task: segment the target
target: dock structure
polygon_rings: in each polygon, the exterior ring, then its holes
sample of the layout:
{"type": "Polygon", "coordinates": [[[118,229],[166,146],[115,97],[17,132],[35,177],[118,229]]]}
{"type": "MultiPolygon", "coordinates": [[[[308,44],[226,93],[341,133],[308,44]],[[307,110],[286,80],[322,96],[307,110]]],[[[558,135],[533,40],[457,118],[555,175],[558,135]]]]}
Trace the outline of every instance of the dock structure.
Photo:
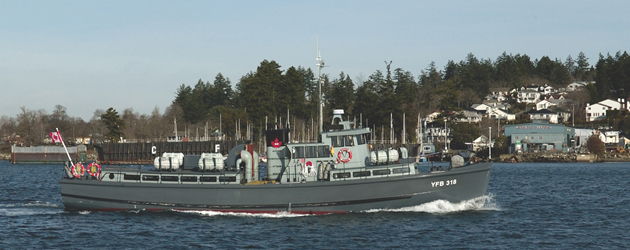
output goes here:
{"type": "MultiPolygon", "coordinates": [[[[62,146],[46,146],[24,147],[12,146],[11,161],[12,164],[62,164],[68,160],[68,156],[62,146]]],[[[68,147],[68,153],[75,162],[86,160],[86,152],[87,147],[83,145],[72,147],[68,147]]]]}

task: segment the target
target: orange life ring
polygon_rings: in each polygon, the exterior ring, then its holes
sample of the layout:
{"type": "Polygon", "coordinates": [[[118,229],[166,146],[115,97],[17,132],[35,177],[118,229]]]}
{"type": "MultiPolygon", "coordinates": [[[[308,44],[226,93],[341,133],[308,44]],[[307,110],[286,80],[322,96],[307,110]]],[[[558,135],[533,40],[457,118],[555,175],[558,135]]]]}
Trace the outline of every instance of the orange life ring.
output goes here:
{"type": "Polygon", "coordinates": [[[87,171],[90,176],[96,177],[100,174],[101,170],[101,165],[95,162],[93,162],[89,164],[87,168],[87,171]]]}
{"type": "Polygon", "coordinates": [[[348,162],[352,159],[352,152],[348,148],[344,148],[338,152],[338,160],[343,163],[347,163],[348,162]],[[346,159],[345,154],[347,151],[347,157],[346,159]]]}
{"type": "Polygon", "coordinates": [[[78,163],[71,167],[71,172],[74,177],[78,178],[82,177],[85,173],[85,168],[82,163],[78,163]]]}

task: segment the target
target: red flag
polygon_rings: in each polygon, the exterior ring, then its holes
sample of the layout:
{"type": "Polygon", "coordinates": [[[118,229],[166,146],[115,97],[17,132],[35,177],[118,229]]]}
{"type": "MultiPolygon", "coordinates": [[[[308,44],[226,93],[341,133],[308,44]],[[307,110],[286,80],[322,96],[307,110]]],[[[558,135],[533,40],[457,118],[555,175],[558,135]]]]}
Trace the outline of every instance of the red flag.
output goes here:
{"type": "Polygon", "coordinates": [[[49,134],[51,138],[53,143],[58,143],[62,142],[62,140],[61,135],[57,132],[50,132],[49,134]]]}

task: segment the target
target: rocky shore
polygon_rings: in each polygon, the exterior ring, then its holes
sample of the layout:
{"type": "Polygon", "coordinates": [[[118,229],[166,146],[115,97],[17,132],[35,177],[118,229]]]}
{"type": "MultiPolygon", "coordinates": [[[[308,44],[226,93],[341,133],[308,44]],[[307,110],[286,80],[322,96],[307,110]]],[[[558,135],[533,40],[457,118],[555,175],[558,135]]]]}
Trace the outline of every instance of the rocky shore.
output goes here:
{"type": "Polygon", "coordinates": [[[536,153],[514,154],[505,154],[500,156],[499,162],[510,162],[514,163],[519,162],[630,162],[630,154],[626,153],[607,153],[601,156],[590,154],[567,153],[557,152],[540,152],[536,153]]]}

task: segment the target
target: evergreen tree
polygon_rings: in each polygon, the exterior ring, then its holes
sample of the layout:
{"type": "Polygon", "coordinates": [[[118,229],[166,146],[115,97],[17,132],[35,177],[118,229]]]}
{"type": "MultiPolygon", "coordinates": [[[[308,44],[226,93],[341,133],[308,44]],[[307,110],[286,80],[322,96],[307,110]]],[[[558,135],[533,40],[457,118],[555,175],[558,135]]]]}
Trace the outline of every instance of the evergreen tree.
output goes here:
{"type": "Polygon", "coordinates": [[[125,138],[123,131],[125,128],[125,123],[123,119],[119,116],[116,110],[111,107],[105,112],[101,116],[101,120],[105,125],[108,131],[104,136],[111,142],[118,142],[121,137],[125,138]]]}
{"type": "Polygon", "coordinates": [[[577,66],[575,74],[575,79],[580,80],[584,80],[585,74],[589,67],[588,59],[583,52],[579,52],[576,62],[577,66]]]}
{"type": "Polygon", "coordinates": [[[265,116],[272,117],[276,116],[276,104],[277,92],[276,85],[282,81],[282,71],[279,69],[280,65],[273,61],[264,60],[257,69],[255,73],[249,77],[241,79],[239,87],[241,106],[250,118],[254,127],[258,128],[264,121],[265,116]]]}
{"type": "Polygon", "coordinates": [[[332,109],[343,109],[346,114],[353,114],[354,92],[354,85],[352,81],[349,76],[341,72],[338,79],[332,80],[332,90],[329,97],[330,102],[329,104],[332,109]]]}
{"type": "Polygon", "coordinates": [[[282,80],[278,83],[277,88],[277,95],[278,97],[275,105],[277,114],[285,114],[288,108],[290,109],[292,114],[296,115],[297,117],[304,118],[306,110],[305,109],[305,91],[304,86],[302,81],[302,77],[297,69],[291,66],[286,72],[282,80]]]}
{"type": "Polygon", "coordinates": [[[232,98],[233,100],[234,95],[229,78],[225,78],[221,73],[218,73],[215,78],[212,88],[211,87],[212,93],[211,95],[213,100],[210,108],[216,106],[220,106],[233,107],[232,98]]]}

